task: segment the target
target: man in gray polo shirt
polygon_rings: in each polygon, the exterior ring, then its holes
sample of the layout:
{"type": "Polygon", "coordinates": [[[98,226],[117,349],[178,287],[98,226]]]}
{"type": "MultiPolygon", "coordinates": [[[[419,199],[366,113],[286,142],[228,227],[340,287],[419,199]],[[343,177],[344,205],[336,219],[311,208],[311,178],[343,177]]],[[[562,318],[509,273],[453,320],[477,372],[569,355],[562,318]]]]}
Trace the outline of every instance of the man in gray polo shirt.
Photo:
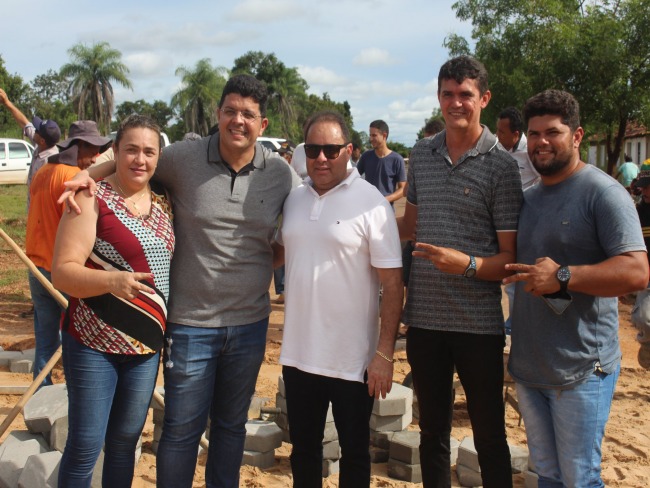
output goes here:
{"type": "Polygon", "coordinates": [[[496,138],[480,121],[480,113],[490,100],[486,71],[483,65],[471,57],[461,56],[442,65],[438,79],[438,99],[447,128],[435,136],[418,142],[411,153],[405,216],[399,223],[401,237],[407,240],[417,236],[409,283],[406,305],[403,321],[409,328],[407,334],[407,352],[420,409],[422,475],[425,488],[451,486],[449,440],[453,407],[452,384],[455,367],[466,393],[468,408],[484,486],[488,488],[507,488],[512,486],[510,458],[505,431],[503,399],[503,355],[504,339],[500,281],[508,274],[503,267],[515,256],[517,222],[522,198],[521,182],[517,165],[510,155],[499,146],[496,138]]]}
{"type": "Polygon", "coordinates": [[[210,137],[173,144],[163,151],[153,180],[165,186],[172,198],[176,239],[176,248],[171,267],[169,311],[164,354],[165,404],[164,428],[157,455],[157,487],[188,488],[192,486],[199,442],[210,415],[210,444],[206,468],[206,487],[238,487],[248,409],[264,354],[270,304],[268,292],[272,274],[272,239],[284,201],[290,190],[301,182],[282,158],[266,152],[256,141],[268,124],[266,117],[267,90],[263,83],[248,75],[237,75],[230,78],[225,87],[218,107],[219,131],[210,137]]]}

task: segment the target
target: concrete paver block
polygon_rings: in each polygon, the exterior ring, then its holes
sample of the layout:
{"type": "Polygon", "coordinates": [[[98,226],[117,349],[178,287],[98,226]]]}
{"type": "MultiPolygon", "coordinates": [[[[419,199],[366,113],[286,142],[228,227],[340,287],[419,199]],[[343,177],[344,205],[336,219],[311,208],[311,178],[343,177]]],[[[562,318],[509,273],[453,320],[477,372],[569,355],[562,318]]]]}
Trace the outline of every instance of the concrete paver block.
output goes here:
{"type": "Polygon", "coordinates": [[[528,467],[528,450],[520,446],[515,446],[509,445],[510,454],[511,458],[511,464],[513,473],[519,473],[527,471],[528,467]]]}
{"type": "Polygon", "coordinates": [[[39,440],[33,438],[22,441],[15,439],[6,446],[7,439],[3,445],[5,447],[0,458],[0,486],[10,488],[17,486],[18,481],[25,465],[30,456],[47,452],[49,449],[43,440],[39,440]]]}
{"type": "Polygon", "coordinates": [[[331,475],[339,473],[339,462],[337,459],[336,461],[327,459],[323,459],[322,468],[323,466],[322,475],[323,477],[327,477],[331,475]]]}
{"type": "Polygon", "coordinates": [[[338,433],[336,429],[335,423],[332,421],[330,422],[326,422],[324,431],[324,435],[323,442],[332,442],[330,441],[338,440],[338,433]]]}
{"type": "MultiPolygon", "coordinates": [[[[164,410],[164,409],[152,395],[152,398],[150,404],[150,408],[154,409],[155,410],[164,410]]],[[[155,391],[160,394],[163,398],[164,400],[165,394],[164,386],[159,386],[155,388],[155,391]]]]}
{"type": "Polygon", "coordinates": [[[525,488],[538,488],[538,475],[534,472],[528,470],[524,472],[524,478],[525,488]]]}
{"type": "Polygon", "coordinates": [[[412,420],[412,411],[409,409],[404,415],[384,416],[379,416],[373,413],[370,418],[370,429],[377,431],[391,431],[395,432],[405,430],[412,420]]]}
{"type": "Polygon", "coordinates": [[[53,425],[56,420],[67,415],[68,411],[68,402],[67,389],[64,383],[41,387],[26,404],[23,411],[25,423],[30,432],[37,433],[49,433],[53,425]]]}
{"type": "Polygon", "coordinates": [[[450,465],[453,465],[457,463],[458,453],[460,442],[456,439],[454,437],[450,437],[450,465]]]}
{"type": "Polygon", "coordinates": [[[482,486],[482,482],[481,473],[473,469],[461,464],[456,464],[456,471],[459,482],[461,486],[466,487],[478,487],[482,486]]]}
{"type": "Polygon", "coordinates": [[[388,462],[389,456],[389,451],[384,449],[378,448],[380,447],[371,446],[369,450],[370,455],[371,463],[375,464],[388,462]]]}
{"type": "Polygon", "coordinates": [[[242,461],[242,465],[248,465],[256,467],[263,469],[269,468],[273,466],[275,462],[275,451],[273,450],[265,452],[260,452],[248,450],[244,450],[242,461]]]}
{"type": "Polygon", "coordinates": [[[412,415],[413,390],[400,384],[394,382],[392,385],[391,390],[384,399],[380,397],[374,401],[372,413],[379,416],[388,416],[403,415],[410,411],[412,415]]]}
{"type": "Polygon", "coordinates": [[[395,433],[393,432],[380,432],[370,429],[370,443],[371,445],[387,451],[390,449],[390,442],[395,433]]]}
{"type": "Polygon", "coordinates": [[[16,360],[25,359],[21,351],[0,351],[0,366],[9,367],[11,362],[16,360]]]}
{"type": "Polygon", "coordinates": [[[153,437],[153,441],[160,441],[162,434],[163,429],[162,426],[158,425],[156,425],[154,426],[153,437]]]}
{"type": "Polygon", "coordinates": [[[274,450],[276,448],[281,446],[282,442],[282,430],[273,422],[257,420],[249,420],[246,424],[246,437],[244,449],[250,451],[254,451],[262,453],[274,450]]]}
{"type": "Polygon", "coordinates": [[[480,466],[478,460],[478,456],[474,444],[473,437],[466,436],[461,442],[458,451],[457,466],[462,465],[476,472],[480,472],[480,466]]]}
{"type": "Polygon", "coordinates": [[[390,458],[397,460],[410,465],[416,464],[420,464],[419,443],[420,445],[420,433],[415,431],[405,431],[401,432],[396,432],[390,443],[390,458]]]}
{"type": "Polygon", "coordinates": [[[15,443],[28,441],[29,440],[35,440],[40,443],[43,449],[43,452],[47,451],[49,448],[48,444],[44,438],[41,434],[34,434],[26,430],[12,430],[7,436],[0,446],[0,460],[4,453],[5,449],[15,443]]]}
{"type": "Polygon", "coordinates": [[[286,398],[279,393],[277,393],[276,396],[276,407],[279,408],[282,413],[287,414],[288,411],[287,408],[286,398]]]}
{"type": "Polygon", "coordinates": [[[29,349],[28,349],[21,351],[23,355],[24,359],[31,359],[33,362],[35,358],[35,348],[31,348],[29,349]]]}
{"type": "Polygon", "coordinates": [[[10,371],[13,373],[21,373],[28,374],[33,372],[33,360],[27,359],[21,359],[17,360],[10,361],[10,371]]]}
{"type": "Polygon", "coordinates": [[[50,448],[59,452],[63,453],[67,439],[68,435],[68,430],[69,426],[68,419],[67,415],[60,418],[55,421],[49,434],[49,444],[50,448]]]}
{"type": "Polygon", "coordinates": [[[285,430],[289,430],[289,427],[288,418],[287,414],[281,413],[276,416],[276,421],[275,419],[276,424],[282,429],[285,430]]]}
{"type": "Polygon", "coordinates": [[[18,488],[33,488],[37,487],[44,488],[57,488],[58,484],[58,474],[60,462],[62,456],[61,452],[55,451],[51,451],[45,453],[33,455],[28,458],[24,468],[18,480],[18,488]]]}
{"type": "Polygon", "coordinates": [[[413,483],[421,483],[422,479],[421,464],[410,465],[394,459],[388,459],[387,472],[390,478],[396,479],[413,483]]]}
{"type": "Polygon", "coordinates": [[[336,441],[326,442],[323,443],[323,459],[338,460],[341,456],[340,444],[337,439],[336,441]]]}

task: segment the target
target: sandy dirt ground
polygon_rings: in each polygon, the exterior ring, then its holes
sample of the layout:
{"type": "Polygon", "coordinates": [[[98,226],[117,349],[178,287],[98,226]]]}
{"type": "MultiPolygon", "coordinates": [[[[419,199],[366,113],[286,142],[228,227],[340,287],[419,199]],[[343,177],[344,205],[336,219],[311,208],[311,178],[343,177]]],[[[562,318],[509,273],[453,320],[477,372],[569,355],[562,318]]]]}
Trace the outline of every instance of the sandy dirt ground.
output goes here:
{"type": "MultiPolygon", "coordinates": [[[[632,302],[628,300],[620,300],[621,320],[620,336],[623,353],[623,363],[603,446],[603,478],[608,486],[643,488],[650,486],[650,347],[642,348],[635,340],[636,330],[630,325],[629,318],[632,302]]],[[[26,279],[18,285],[0,287],[0,345],[6,350],[22,350],[34,346],[31,318],[20,316],[31,307],[24,297],[30,296],[26,279]]],[[[283,306],[274,304],[267,341],[267,352],[257,384],[256,396],[269,398],[274,402],[280,370],[278,359],[282,340],[283,306]]],[[[289,487],[292,483],[289,461],[291,446],[286,443],[276,451],[275,466],[264,470],[247,466],[241,467],[240,487],[289,487]]],[[[137,466],[133,486],[139,488],[154,487],[156,478],[155,468],[156,460],[151,448],[153,437],[153,425],[150,415],[144,429],[142,455],[137,466]]],[[[464,396],[461,392],[456,398],[452,435],[459,440],[471,434],[464,396]]],[[[511,444],[526,446],[525,426],[518,424],[518,416],[512,407],[507,407],[506,419],[508,439],[511,444]]],[[[387,478],[386,464],[375,464],[372,468],[372,486],[397,488],[422,486],[387,478]]],[[[23,265],[4,243],[0,243],[0,267],[22,269],[23,265]]],[[[0,385],[28,385],[31,381],[31,375],[9,373],[6,369],[0,372],[0,385]]],[[[409,370],[404,351],[396,352],[395,382],[401,382],[409,370]]],[[[0,413],[3,419],[21,397],[10,395],[0,395],[0,413]]],[[[194,487],[204,487],[205,456],[200,455],[195,474],[194,487]]],[[[0,440],[4,440],[8,431],[26,429],[20,414],[0,440]]],[[[54,380],[57,384],[65,381],[60,363],[54,370],[54,380]]],[[[323,480],[325,487],[338,487],[338,474],[323,480]]],[[[523,475],[514,475],[515,486],[524,487],[523,475]]],[[[408,428],[418,430],[415,422],[408,428]]],[[[454,486],[459,486],[454,473],[454,486]]]]}

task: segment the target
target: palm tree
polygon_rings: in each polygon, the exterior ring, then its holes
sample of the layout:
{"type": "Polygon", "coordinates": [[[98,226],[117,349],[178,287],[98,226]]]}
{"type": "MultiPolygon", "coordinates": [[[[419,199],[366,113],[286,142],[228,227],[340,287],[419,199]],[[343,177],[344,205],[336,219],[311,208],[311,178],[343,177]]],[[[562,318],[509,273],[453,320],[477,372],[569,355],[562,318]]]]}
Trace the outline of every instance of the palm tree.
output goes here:
{"type": "Polygon", "coordinates": [[[220,97],[229,75],[228,69],[221,67],[213,67],[209,58],[205,58],[198,61],[193,70],[183,66],[177,68],[175,74],[181,77],[182,86],[171,99],[171,105],[181,116],[184,121],[187,131],[207,135],[210,129],[216,122],[216,111],[220,97]]]}
{"type": "Polygon", "coordinates": [[[70,89],[79,119],[89,118],[95,120],[103,131],[108,131],[114,108],[114,96],[112,82],[116,82],[126,88],[132,89],[132,85],[127,76],[129,70],[121,61],[121,52],[111,48],[107,42],[99,42],[89,46],[80,43],[73,46],[68,52],[72,61],[61,68],[60,75],[71,78],[70,89]]]}

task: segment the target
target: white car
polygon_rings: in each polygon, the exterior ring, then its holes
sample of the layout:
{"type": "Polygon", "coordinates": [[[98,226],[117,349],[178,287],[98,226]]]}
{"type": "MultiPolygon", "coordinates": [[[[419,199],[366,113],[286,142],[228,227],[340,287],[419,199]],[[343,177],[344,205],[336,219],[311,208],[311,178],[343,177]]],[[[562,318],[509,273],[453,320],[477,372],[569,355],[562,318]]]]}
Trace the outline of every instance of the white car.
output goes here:
{"type": "Polygon", "coordinates": [[[29,170],[34,150],[32,145],[20,139],[0,138],[0,184],[26,184],[29,170]]]}
{"type": "Polygon", "coordinates": [[[258,137],[257,140],[259,142],[264,146],[273,152],[277,152],[280,147],[281,147],[281,143],[287,139],[280,138],[258,137]]]}

